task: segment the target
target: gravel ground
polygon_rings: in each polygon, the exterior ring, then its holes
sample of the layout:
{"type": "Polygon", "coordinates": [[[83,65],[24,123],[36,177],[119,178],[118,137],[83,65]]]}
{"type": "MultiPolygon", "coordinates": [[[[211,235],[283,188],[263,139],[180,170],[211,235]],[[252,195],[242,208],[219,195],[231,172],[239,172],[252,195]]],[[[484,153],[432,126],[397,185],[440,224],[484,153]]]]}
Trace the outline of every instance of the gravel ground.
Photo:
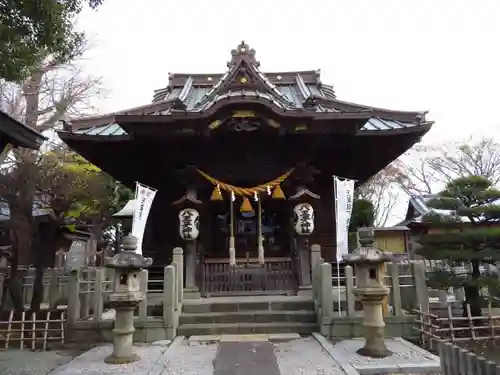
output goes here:
{"type": "Polygon", "coordinates": [[[340,367],[321,347],[312,337],[309,337],[282,343],[275,344],[275,352],[282,375],[337,375],[335,374],[343,375],[344,371],[340,367]]]}
{"type": "Polygon", "coordinates": [[[44,351],[35,352],[28,350],[12,350],[0,351],[0,375],[46,375],[59,366],[68,363],[75,357],[81,353],[81,350],[67,348],[62,350],[52,351],[44,351]]]}
{"type": "Polygon", "coordinates": [[[388,348],[393,354],[385,358],[372,358],[361,356],[355,352],[363,345],[364,339],[348,339],[334,343],[334,352],[340,362],[347,361],[354,367],[358,369],[361,366],[370,366],[383,368],[387,365],[391,366],[396,365],[401,366],[420,365],[424,368],[431,366],[437,366],[439,369],[439,358],[431,353],[420,350],[412,345],[408,345],[395,339],[386,339],[385,342],[388,348]]]}
{"type": "Polygon", "coordinates": [[[134,352],[141,357],[139,361],[129,364],[118,365],[108,364],[104,362],[105,358],[112,353],[112,346],[108,344],[96,347],[79,356],[72,361],[55,369],[50,375],[101,375],[108,374],[116,375],[120,374],[127,375],[138,375],[149,374],[151,370],[167,349],[169,345],[134,345],[134,352]]]}

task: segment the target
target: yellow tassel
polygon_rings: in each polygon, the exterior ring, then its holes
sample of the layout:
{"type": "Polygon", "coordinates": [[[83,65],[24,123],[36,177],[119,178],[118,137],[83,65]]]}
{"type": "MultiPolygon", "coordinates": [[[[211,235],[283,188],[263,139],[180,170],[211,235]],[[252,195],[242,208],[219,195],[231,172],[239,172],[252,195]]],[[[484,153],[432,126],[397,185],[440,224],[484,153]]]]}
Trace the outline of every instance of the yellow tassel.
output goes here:
{"type": "Polygon", "coordinates": [[[220,189],[218,186],[216,186],[213,191],[210,200],[213,201],[222,201],[223,199],[220,189]]]}
{"type": "Polygon", "coordinates": [[[242,204],[240,208],[240,212],[253,212],[253,208],[248,198],[246,197],[244,197],[242,204]]]}
{"type": "Polygon", "coordinates": [[[272,195],[272,198],[277,199],[285,199],[285,197],[284,193],[279,184],[274,188],[272,195]]]}

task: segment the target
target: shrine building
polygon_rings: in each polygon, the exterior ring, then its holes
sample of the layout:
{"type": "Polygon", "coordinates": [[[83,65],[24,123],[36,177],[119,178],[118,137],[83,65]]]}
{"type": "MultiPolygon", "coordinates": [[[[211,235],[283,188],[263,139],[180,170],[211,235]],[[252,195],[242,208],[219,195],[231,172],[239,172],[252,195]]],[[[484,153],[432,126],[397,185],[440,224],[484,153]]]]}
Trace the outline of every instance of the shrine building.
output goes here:
{"type": "Polygon", "coordinates": [[[254,50],[243,42],[232,50],[226,72],[201,74],[177,73],[169,75],[168,85],[155,91],[151,103],[109,114],[71,120],[59,134],[61,139],[88,160],[134,190],[136,180],[158,190],[149,216],[143,243],[143,255],[153,257],[155,266],[162,267],[169,262],[174,246],[183,247],[185,255],[185,286],[206,295],[236,293],[295,293],[302,285],[310,283],[310,249],[313,244],[321,245],[322,258],[333,261],[336,256],[335,210],[332,175],[349,178],[362,184],[415,144],[432,126],[425,113],[382,109],[339,100],[333,86],[322,82],[319,70],[262,73],[254,50]]]}

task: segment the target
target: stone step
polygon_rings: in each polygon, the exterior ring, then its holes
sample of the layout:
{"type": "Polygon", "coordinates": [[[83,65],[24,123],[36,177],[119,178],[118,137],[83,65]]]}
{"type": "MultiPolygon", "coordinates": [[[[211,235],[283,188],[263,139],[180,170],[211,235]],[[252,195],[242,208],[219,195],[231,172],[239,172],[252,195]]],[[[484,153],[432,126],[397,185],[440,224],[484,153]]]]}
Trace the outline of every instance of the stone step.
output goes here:
{"type": "Polygon", "coordinates": [[[177,332],[178,335],[183,336],[212,335],[235,334],[259,334],[290,333],[309,334],[313,332],[318,331],[318,327],[316,323],[284,322],[260,323],[253,323],[206,323],[184,324],[180,325],[177,332]]]}
{"type": "Polygon", "coordinates": [[[227,299],[224,301],[217,301],[216,299],[208,301],[203,299],[199,300],[185,300],[183,304],[183,313],[201,313],[224,312],[231,312],[254,311],[258,312],[267,311],[314,311],[314,305],[311,299],[288,298],[281,300],[263,300],[259,301],[257,300],[245,301],[240,299],[233,301],[227,299]]]}
{"type": "Polygon", "coordinates": [[[228,312],[192,313],[182,313],[180,317],[180,324],[213,323],[249,323],[253,322],[258,323],[287,322],[293,322],[312,323],[316,322],[316,315],[314,311],[300,310],[295,311],[250,311],[228,312]]]}

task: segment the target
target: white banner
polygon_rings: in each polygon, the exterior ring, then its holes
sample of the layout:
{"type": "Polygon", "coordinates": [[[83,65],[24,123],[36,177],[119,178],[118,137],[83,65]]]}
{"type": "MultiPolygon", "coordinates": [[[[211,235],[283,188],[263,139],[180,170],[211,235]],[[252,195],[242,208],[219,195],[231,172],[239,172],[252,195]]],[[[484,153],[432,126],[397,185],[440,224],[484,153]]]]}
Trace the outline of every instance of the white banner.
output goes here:
{"type": "Polygon", "coordinates": [[[337,262],[342,261],[344,255],[348,253],[348,229],[352,212],[353,201],[354,197],[354,187],[355,181],[347,179],[340,179],[334,176],[335,201],[336,225],[336,234],[337,262]]]}
{"type": "Polygon", "coordinates": [[[136,182],[136,192],[135,207],[132,224],[132,235],[136,237],[138,241],[136,253],[142,254],[142,248],[143,238],[147,221],[149,214],[156,192],[156,190],[143,185],[136,182]]]}

